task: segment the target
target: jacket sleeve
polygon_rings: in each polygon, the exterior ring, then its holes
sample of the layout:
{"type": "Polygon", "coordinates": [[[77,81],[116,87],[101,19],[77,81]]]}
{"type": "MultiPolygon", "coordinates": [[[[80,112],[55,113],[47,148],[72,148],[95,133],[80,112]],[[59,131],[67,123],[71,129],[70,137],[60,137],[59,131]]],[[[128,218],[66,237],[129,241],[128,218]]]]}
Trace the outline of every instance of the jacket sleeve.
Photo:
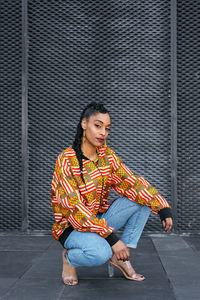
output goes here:
{"type": "Polygon", "coordinates": [[[151,186],[149,182],[142,177],[136,174],[133,174],[123,163],[120,158],[119,158],[112,149],[111,155],[112,167],[113,171],[112,176],[112,181],[111,185],[114,190],[121,195],[125,196],[134,201],[140,204],[150,207],[153,212],[160,215],[161,220],[162,220],[168,217],[172,217],[170,205],[168,203],[160,194],[155,188],[151,186]]]}
{"type": "Polygon", "coordinates": [[[56,222],[54,228],[64,230],[62,224],[71,223],[71,224],[75,230],[87,232],[95,232],[104,238],[108,237],[115,229],[107,226],[107,221],[103,218],[99,220],[97,217],[92,214],[88,207],[84,204],[84,200],[82,196],[79,191],[77,184],[70,170],[69,163],[67,158],[60,155],[57,160],[56,163],[51,186],[51,202],[54,215],[56,222]]]}

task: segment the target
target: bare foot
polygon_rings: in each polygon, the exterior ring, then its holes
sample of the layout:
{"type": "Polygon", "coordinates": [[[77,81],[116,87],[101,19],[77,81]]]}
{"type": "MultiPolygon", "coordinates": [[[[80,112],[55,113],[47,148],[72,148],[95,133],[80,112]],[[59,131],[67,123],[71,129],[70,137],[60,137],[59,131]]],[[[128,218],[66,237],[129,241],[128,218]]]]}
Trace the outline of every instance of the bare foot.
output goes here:
{"type": "Polygon", "coordinates": [[[78,284],[78,280],[76,272],[76,268],[72,266],[68,263],[68,261],[66,257],[67,249],[64,249],[62,253],[63,263],[63,267],[62,276],[63,282],[67,285],[74,285],[78,284]]]}
{"type": "Polygon", "coordinates": [[[136,273],[133,267],[130,262],[131,261],[126,261],[118,260],[115,254],[114,253],[112,257],[109,262],[121,270],[124,275],[127,279],[139,281],[142,281],[146,278],[143,275],[136,273]]]}

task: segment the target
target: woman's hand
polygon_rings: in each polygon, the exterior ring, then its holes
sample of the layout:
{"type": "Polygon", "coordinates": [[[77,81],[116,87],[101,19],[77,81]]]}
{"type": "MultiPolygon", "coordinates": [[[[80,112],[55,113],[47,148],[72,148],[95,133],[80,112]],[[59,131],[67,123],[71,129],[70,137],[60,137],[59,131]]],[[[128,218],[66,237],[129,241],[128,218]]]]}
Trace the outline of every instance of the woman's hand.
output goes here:
{"type": "Polygon", "coordinates": [[[130,249],[120,240],[112,246],[112,249],[118,260],[121,260],[126,261],[130,259],[130,249]]]}
{"type": "Polygon", "coordinates": [[[164,227],[166,232],[169,232],[171,229],[173,225],[173,223],[172,218],[168,217],[170,218],[166,218],[166,219],[162,221],[163,227],[164,227]]]}

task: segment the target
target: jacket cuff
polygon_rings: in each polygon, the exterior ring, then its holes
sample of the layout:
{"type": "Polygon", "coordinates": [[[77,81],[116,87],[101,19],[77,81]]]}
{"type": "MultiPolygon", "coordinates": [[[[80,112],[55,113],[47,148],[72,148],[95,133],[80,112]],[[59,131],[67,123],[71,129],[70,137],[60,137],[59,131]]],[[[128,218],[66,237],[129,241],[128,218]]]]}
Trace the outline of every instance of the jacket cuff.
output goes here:
{"type": "Polygon", "coordinates": [[[160,217],[161,221],[163,221],[165,219],[170,217],[171,219],[172,217],[172,213],[171,208],[167,207],[166,207],[162,209],[158,212],[158,213],[160,217]]]}
{"type": "Polygon", "coordinates": [[[59,241],[62,245],[65,249],[64,244],[66,240],[69,235],[74,229],[72,226],[69,226],[69,227],[65,229],[63,233],[59,236],[59,241]]]}
{"type": "Polygon", "coordinates": [[[104,239],[109,243],[111,247],[117,242],[119,241],[119,239],[115,233],[111,233],[107,238],[104,239]]]}

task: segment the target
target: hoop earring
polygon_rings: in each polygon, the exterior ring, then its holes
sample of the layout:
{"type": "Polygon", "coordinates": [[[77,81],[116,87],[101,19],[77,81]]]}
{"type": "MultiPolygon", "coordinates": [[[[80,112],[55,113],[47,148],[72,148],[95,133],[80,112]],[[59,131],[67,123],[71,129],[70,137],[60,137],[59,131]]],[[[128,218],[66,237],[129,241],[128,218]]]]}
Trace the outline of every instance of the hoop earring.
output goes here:
{"type": "Polygon", "coordinates": [[[107,146],[106,141],[105,139],[104,146],[105,148],[107,146]]]}
{"type": "Polygon", "coordinates": [[[85,130],[83,130],[83,138],[82,136],[83,141],[84,143],[86,138],[85,135],[85,130]]]}

